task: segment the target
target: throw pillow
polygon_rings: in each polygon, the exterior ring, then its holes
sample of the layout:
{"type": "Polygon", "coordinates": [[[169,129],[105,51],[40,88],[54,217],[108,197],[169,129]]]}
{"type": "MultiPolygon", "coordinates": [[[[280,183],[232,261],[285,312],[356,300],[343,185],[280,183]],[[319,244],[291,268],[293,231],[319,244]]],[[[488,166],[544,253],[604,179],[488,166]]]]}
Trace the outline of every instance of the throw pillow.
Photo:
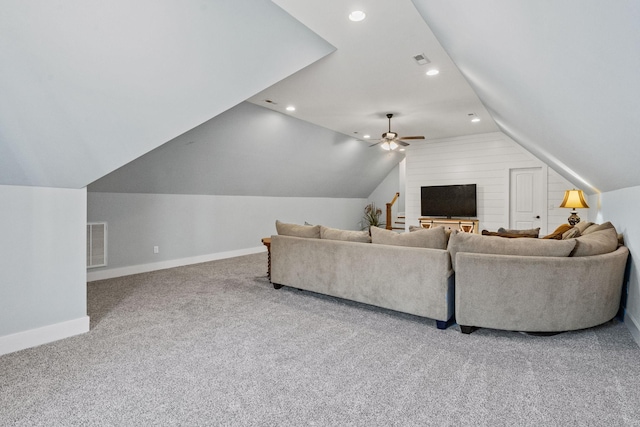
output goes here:
{"type": "Polygon", "coordinates": [[[308,238],[320,238],[320,225],[312,226],[293,224],[284,223],[276,220],[276,228],[278,235],[283,235],[288,236],[308,238]]]}
{"type": "Polygon", "coordinates": [[[420,230],[408,233],[398,233],[388,230],[376,227],[371,227],[371,233],[372,243],[399,246],[405,246],[426,248],[439,249],[446,249],[446,234],[443,226],[433,228],[420,230]]]}
{"type": "Polygon", "coordinates": [[[357,242],[367,243],[371,243],[371,238],[368,230],[360,231],[356,231],[336,229],[323,226],[320,226],[320,239],[335,240],[357,242]]]}
{"type": "Polygon", "coordinates": [[[583,232],[589,227],[595,223],[587,221],[582,222],[582,221],[578,223],[574,226],[580,230],[581,235],[585,233],[583,232]]]}
{"type": "Polygon", "coordinates": [[[614,229],[615,231],[615,228],[611,222],[607,221],[607,222],[600,224],[593,224],[586,229],[582,234],[582,235],[589,234],[594,232],[603,230],[608,229],[614,229]]]}
{"type": "Polygon", "coordinates": [[[481,234],[485,236],[495,236],[507,238],[536,238],[538,237],[538,233],[533,234],[517,233],[497,232],[493,232],[485,230],[482,230],[481,234]]]}
{"type": "Polygon", "coordinates": [[[576,239],[568,240],[564,241],[560,240],[528,239],[505,239],[501,237],[493,236],[484,236],[468,233],[457,233],[450,236],[448,248],[451,255],[452,264],[455,270],[455,261],[457,252],[464,252],[507,255],[558,257],[565,257],[569,256],[576,245],[576,239]]]}
{"type": "Polygon", "coordinates": [[[498,229],[498,233],[511,234],[509,235],[520,234],[530,235],[537,238],[539,234],[540,227],[533,229],[520,229],[522,230],[514,229],[505,229],[501,227],[501,228],[498,229]]]}
{"type": "Polygon", "coordinates": [[[573,228],[571,225],[567,224],[562,224],[555,229],[552,233],[548,235],[543,237],[543,239],[553,239],[560,240],[563,238],[563,234],[567,231],[573,228]]]}
{"type": "Polygon", "coordinates": [[[571,255],[575,257],[598,255],[615,251],[618,247],[618,237],[615,228],[605,228],[574,239],[576,242],[576,246],[571,255]]]}
{"type": "Polygon", "coordinates": [[[579,237],[581,234],[579,229],[575,227],[573,227],[568,230],[562,234],[562,240],[570,239],[579,237]]]}

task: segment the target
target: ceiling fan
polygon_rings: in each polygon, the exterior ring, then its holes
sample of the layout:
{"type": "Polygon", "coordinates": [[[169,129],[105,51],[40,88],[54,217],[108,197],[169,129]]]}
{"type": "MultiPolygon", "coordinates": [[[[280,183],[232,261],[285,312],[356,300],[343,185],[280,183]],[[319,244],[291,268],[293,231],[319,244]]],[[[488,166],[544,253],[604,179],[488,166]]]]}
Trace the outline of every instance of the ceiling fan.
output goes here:
{"type": "Polygon", "coordinates": [[[397,133],[391,131],[391,119],[394,115],[390,113],[386,115],[389,121],[389,128],[388,132],[383,133],[381,139],[376,143],[369,146],[372,147],[377,145],[382,144],[381,146],[384,150],[389,151],[394,150],[400,146],[407,146],[411,145],[403,140],[412,140],[425,139],[425,136],[414,136],[398,137],[397,133]]]}

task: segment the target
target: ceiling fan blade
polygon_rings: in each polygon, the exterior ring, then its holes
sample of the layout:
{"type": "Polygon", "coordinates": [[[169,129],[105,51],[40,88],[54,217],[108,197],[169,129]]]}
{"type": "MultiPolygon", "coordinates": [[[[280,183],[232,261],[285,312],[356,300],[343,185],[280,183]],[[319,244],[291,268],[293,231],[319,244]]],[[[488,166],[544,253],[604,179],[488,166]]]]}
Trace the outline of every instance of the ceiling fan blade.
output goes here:
{"type": "Polygon", "coordinates": [[[397,139],[406,140],[421,140],[426,138],[423,136],[407,136],[405,137],[401,137],[397,139]]]}
{"type": "Polygon", "coordinates": [[[373,147],[381,143],[383,141],[379,141],[373,144],[369,145],[369,147],[373,147]]]}
{"type": "Polygon", "coordinates": [[[399,140],[394,141],[399,145],[401,146],[405,146],[405,147],[410,145],[409,143],[399,140]]]}

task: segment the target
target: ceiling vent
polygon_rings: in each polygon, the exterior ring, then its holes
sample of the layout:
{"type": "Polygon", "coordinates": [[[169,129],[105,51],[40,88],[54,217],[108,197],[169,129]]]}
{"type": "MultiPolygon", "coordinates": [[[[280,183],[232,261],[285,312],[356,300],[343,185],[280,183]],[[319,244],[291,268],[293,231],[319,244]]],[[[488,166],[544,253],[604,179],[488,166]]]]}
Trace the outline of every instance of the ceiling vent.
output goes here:
{"type": "Polygon", "coordinates": [[[430,61],[424,54],[417,54],[419,55],[414,55],[413,58],[419,66],[420,65],[425,65],[431,62],[430,61]]]}

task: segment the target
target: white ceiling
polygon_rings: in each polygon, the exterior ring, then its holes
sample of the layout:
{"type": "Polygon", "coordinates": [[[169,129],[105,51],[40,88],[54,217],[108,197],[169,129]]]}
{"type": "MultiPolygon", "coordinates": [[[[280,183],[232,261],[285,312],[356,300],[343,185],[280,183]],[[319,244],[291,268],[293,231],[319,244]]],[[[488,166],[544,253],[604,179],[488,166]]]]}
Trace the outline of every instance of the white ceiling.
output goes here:
{"type": "Polygon", "coordinates": [[[338,132],[359,137],[369,133],[374,140],[387,130],[388,124],[385,114],[393,112],[392,129],[402,136],[423,135],[428,139],[498,131],[497,127],[474,92],[434,36],[410,0],[369,0],[365,1],[325,0],[273,0],[283,9],[337,48],[332,54],[250,98],[250,102],[283,112],[288,105],[295,105],[296,111],[291,115],[338,132]],[[351,22],[348,18],[349,12],[359,8],[367,13],[366,19],[360,22],[351,22]],[[426,65],[418,65],[412,57],[423,53],[431,62],[426,65]],[[424,75],[429,68],[437,68],[441,73],[433,77],[424,75]],[[467,113],[475,113],[482,122],[471,123],[467,113]],[[274,101],[277,105],[266,103],[267,99],[274,101]]]}
{"type": "Polygon", "coordinates": [[[296,106],[296,117],[345,134],[360,136],[367,133],[376,139],[387,128],[385,113],[396,113],[391,129],[403,135],[425,135],[426,140],[501,130],[548,164],[576,185],[590,193],[640,185],[640,174],[635,173],[640,155],[640,133],[637,124],[640,113],[640,2],[636,0],[603,1],[599,0],[486,0],[473,2],[466,0],[272,0],[293,16],[336,47],[335,52],[249,99],[253,103],[281,111],[290,103],[296,106]],[[356,8],[365,11],[368,17],[362,22],[350,22],[346,16],[356,8]],[[423,53],[432,61],[428,66],[417,66],[411,56],[423,53]],[[442,71],[435,77],[424,76],[430,65],[442,71]],[[467,113],[475,113],[483,120],[475,125],[469,122],[467,113]],[[274,100],[278,105],[265,104],[264,99],[274,100]]]}

